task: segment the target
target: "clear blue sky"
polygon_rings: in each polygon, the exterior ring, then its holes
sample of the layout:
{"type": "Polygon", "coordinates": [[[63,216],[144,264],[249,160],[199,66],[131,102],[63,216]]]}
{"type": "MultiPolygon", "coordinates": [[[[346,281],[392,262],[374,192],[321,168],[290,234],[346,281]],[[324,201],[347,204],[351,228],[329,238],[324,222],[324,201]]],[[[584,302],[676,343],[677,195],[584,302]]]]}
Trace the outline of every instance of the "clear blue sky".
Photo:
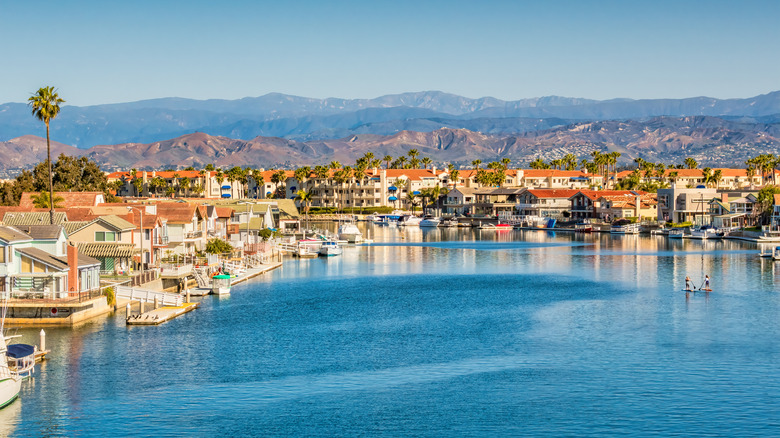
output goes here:
{"type": "Polygon", "coordinates": [[[121,102],[161,97],[214,98],[232,99],[278,92],[311,97],[368,98],[409,91],[439,90],[471,97],[492,96],[507,100],[552,95],[601,99],[615,98],[748,97],[780,89],[780,1],[436,1],[177,1],[32,1],[0,0],[0,102],[23,102],[36,89],[47,84],[57,87],[69,104],[80,105],[121,102]]]}

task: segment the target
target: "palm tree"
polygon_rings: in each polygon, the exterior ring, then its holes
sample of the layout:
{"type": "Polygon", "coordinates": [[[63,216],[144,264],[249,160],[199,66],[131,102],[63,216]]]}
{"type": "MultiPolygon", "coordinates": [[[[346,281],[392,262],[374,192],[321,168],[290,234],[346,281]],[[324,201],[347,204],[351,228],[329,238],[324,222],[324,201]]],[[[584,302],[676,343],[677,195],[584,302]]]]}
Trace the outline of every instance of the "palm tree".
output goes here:
{"type": "Polygon", "coordinates": [[[388,155],[385,155],[382,159],[386,164],[386,169],[390,168],[390,164],[393,160],[392,156],[388,155]]]}
{"type": "Polygon", "coordinates": [[[540,157],[537,157],[534,161],[530,162],[529,166],[533,169],[549,169],[550,166],[543,161],[540,157]]]}
{"type": "Polygon", "coordinates": [[[329,165],[330,168],[333,169],[338,169],[342,167],[341,163],[338,161],[332,161],[329,165]]]}
{"type": "Polygon", "coordinates": [[[33,206],[36,208],[63,208],[64,197],[55,194],[53,205],[49,202],[49,197],[51,193],[43,191],[38,195],[32,195],[31,198],[33,202],[33,206]]]}
{"type": "Polygon", "coordinates": [[[423,157],[421,160],[421,162],[423,166],[424,169],[427,169],[429,165],[431,165],[433,160],[428,157],[423,157]]]}
{"type": "Polygon", "coordinates": [[[477,160],[472,161],[472,165],[476,168],[474,169],[479,169],[479,167],[482,162],[483,161],[479,159],[475,159],[477,160]]]}
{"type": "Polygon", "coordinates": [[[697,164],[696,160],[691,157],[689,157],[684,160],[684,164],[687,169],[694,169],[698,167],[698,162],[697,164]]]}
{"type": "MultiPolygon", "coordinates": [[[[60,104],[66,102],[58,96],[58,94],[52,86],[41,88],[27,100],[32,109],[32,115],[44,122],[46,127],[47,149],[47,157],[49,184],[49,199],[54,199],[53,192],[53,179],[50,140],[50,121],[56,118],[60,110],[60,104]]],[[[50,204],[50,224],[54,225],[54,206],[50,204]]]]}
{"type": "Polygon", "coordinates": [[[308,216],[312,199],[312,193],[301,189],[297,192],[296,196],[296,200],[297,200],[304,206],[304,210],[306,217],[306,226],[308,229],[308,216]]]}
{"type": "Polygon", "coordinates": [[[459,170],[453,168],[450,172],[449,177],[449,181],[452,182],[454,187],[457,187],[459,180],[459,170]]]}
{"type": "Polygon", "coordinates": [[[716,169],[713,174],[712,178],[716,185],[716,190],[719,189],[720,181],[721,181],[723,176],[722,174],[722,170],[720,169],[716,169]]]}
{"type": "Polygon", "coordinates": [[[713,181],[713,177],[712,170],[710,167],[706,167],[702,169],[703,178],[703,182],[707,188],[712,181],[713,181]]]}

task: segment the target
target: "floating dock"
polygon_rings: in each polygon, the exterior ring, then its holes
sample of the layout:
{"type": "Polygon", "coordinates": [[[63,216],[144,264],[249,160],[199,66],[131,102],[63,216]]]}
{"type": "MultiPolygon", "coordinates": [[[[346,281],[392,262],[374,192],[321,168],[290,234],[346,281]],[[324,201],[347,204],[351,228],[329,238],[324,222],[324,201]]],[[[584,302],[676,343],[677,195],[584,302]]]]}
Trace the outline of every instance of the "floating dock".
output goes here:
{"type": "Polygon", "coordinates": [[[181,315],[189,312],[200,306],[200,303],[183,303],[182,305],[176,306],[166,306],[155,309],[139,314],[126,316],[126,325],[156,325],[161,324],[181,315]]]}

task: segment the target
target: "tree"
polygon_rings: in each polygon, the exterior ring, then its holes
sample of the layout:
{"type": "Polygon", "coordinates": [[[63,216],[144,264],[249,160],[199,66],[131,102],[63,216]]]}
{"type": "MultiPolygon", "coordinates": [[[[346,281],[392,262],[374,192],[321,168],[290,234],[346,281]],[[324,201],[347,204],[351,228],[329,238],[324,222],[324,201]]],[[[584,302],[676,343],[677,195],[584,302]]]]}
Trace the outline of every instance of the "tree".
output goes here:
{"type": "Polygon", "coordinates": [[[306,217],[306,225],[308,229],[308,216],[312,200],[312,196],[311,192],[308,192],[302,189],[297,191],[296,199],[304,206],[304,210],[306,217]]]}
{"type": "Polygon", "coordinates": [[[694,169],[698,167],[698,162],[697,164],[696,160],[691,157],[689,157],[684,160],[684,164],[687,169],[694,169]]]}
{"type": "Polygon", "coordinates": [[[228,253],[233,251],[233,247],[227,242],[221,239],[217,238],[213,238],[208,241],[206,245],[205,252],[209,254],[219,254],[228,253]]]}
{"type": "Polygon", "coordinates": [[[385,155],[382,159],[386,164],[386,169],[389,168],[390,168],[390,164],[392,160],[393,162],[393,157],[389,155],[385,155]]]}
{"type": "Polygon", "coordinates": [[[277,198],[285,198],[285,187],[282,186],[282,184],[286,184],[287,177],[285,171],[280,169],[273,173],[271,177],[271,182],[276,185],[276,194],[277,198]]]}
{"type": "Polygon", "coordinates": [[[760,190],[757,197],[757,201],[760,205],[761,213],[764,218],[770,217],[772,214],[774,202],[774,194],[780,194],[780,187],[772,185],[767,185],[760,190]]]}
{"type": "Polygon", "coordinates": [[[713,174],[712,179],[715,183],[716,190],[719,189],[719,186],[723,176],[722,174],[722,170],[720,169],[716,169],[713,174]]]}
{"type": "MultiPolygon", "coordinates": [[[[60,111],[60,104],[66,102],[58,96],[58,94],[52,86],[41,88],[32,96],[27,100],[32,109],[32,115],[44,122],[46,127],[47,149],[47,161],[49,173],[49,199],[54,199],[53,192],[53,177],[51,153],[50,138],[50,121],[56,118],[60,111]]],[[[54,225],[54,206],[50,204],[50,223],[54,225]]]]}
{"type": "Polygon", "coordinates": [[[454,187],[457,187],[459,180],[459,170],[455,169],[454,169],[450,171],[449,178],[448,178],[450,182],[452,182],[454,187]]]}
{"type": "Polygon", "coordinates": [[[550,167],[549,165],[544,162],[541,158],[538,157],[528,165],[533,169],[549,169],[550,167]]]}
{"type": "Polygon", "coordinates": [[[54,201],[53,206],[49,201],[50,192],[41,191],[39,195],[32,195],[31,198],[33,202],[33,206],[36,208],[63,208],[64,197],[57,195],[54,196],[54,201]]]}
{"type": "Polygon", "coordinates": [[[421,160],[421,162],[423,166],[424,169],[427,169],[432,163],[432,159],[431,159],[428,157],[423,157],[421,160]]]}
{"type": "Polygon", "coordinates": [[[472,165],[476,168],[474,169],[479,169],[479,167],[482,162],[483,161],[479,159],[475,159],[477,160],[472,161],[472,165]]]}

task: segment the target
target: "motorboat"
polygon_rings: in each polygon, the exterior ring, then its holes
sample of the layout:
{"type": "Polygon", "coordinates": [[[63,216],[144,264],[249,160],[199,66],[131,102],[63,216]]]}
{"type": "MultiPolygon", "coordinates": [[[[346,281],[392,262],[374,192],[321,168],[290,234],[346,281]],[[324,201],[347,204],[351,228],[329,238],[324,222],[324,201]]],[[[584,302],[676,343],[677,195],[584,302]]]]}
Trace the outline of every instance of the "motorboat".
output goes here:
{"type": "Polygon", "coordinates": [[[684,227],[677,227],[669,229],[667,236],[670,239],[682,239],[687,236],[686,233],[686,228],[684,227]]]}
{"type": "Polygon", "coordinates": [[[513,226],[511,224],[501,223],[499,222],[495,224],[491,223],[482,223],[477,227],[481,230],[490,230],[497,231],[508,230],[512,230],[513,226]]]}
{"type": "Polygon", "coordinates": [[[428,216],[422,219],[419,224],[420,227],[437,227],[440,225],[441,221],[440,219],[433,217],[428,216]]]}
{"type": "Polygon", "coordinates": [[[226,295],[230,294],[231,284],[231,276],[227,274],[217,274],[212,277],[212,293],[216,295],[226,295]]]}
{"type": "Polygon", "coordinates": [[[341,247],[337,241],[327,240],[328,241],[323,241],[321,246],[319,250],[319,255],[328,257],[332,256],[341,255],[343,251],[341,247]]]}
{"type": "Polygon", "coordinates": [[[717,229],[707,225],[702,226],[694,228],[688,237],[692,239],[701,240],[713,239],[718,237],[717,229]]]}
{"type": "Polygon", "coordinates": [[[610,234],[639,234],[639,230],[640,228],[639,224],[635,223],[631,223],[627,221],[619,221],[612,225],[610,229],[610,234]]]}
{"type": "Polygon", "coordinates": [[[9,366],[7,352],[7,340],[4,334],[4,322],[7,306],[8,293],[3,293],[2,304],[0,307],[0,409],[10,405],[19,395],[22,377],[11,369],[9,366]]]}
{"type": "Polygon", "coordinates": [[[412,215],[404,215],[399,218],[398,222],[398,226],[419,226],[422,221],[420,217],[412,215]]]}
{"type": "Polygon", "coordinates": [[[441,221],[439,225],[440,227],[451,228],[456,228],[459,226],[458,221],[456,218],[452,218],[445,220],[441,221]]]}
{"type": "Polygon", "coordinates": [[[575,232],[586,233],[590,233],[593,231],[593,227],[591,223],[576,223],[574,229],[575,232]]]}
{"type": "Polygon", "coordinates": [[[345,222],[340,225],[338,229],[338,236],[340,240],[344,240],[350,243],[359,243],[363,238],[362,234],[358,227],[352,222],[345,222]]]}

